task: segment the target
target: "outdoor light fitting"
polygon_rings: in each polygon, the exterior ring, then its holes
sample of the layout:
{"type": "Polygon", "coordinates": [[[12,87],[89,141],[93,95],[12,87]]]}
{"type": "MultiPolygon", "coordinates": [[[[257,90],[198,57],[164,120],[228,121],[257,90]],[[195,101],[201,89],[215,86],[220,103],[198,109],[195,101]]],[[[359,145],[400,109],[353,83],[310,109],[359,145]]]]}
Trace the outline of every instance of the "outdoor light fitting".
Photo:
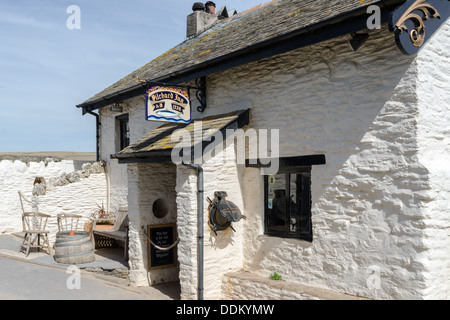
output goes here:
{"type": "Polygon", "coordinates": [[[353,35],[352,33],[352,38],[349,42],[349,44],[353,51],[357,51],[360,47],[366,43],[369,38],[369,34],[365,33],[358,34],[354,33],[353,35]]]}
{"type": "Polygon", "coordinates": [[[119,103],[114,103],[116,104],[112,104],[114,105],[110,107],[110,111],[113,112],[123,113],[123,107],[121,107],[119,103]]]}

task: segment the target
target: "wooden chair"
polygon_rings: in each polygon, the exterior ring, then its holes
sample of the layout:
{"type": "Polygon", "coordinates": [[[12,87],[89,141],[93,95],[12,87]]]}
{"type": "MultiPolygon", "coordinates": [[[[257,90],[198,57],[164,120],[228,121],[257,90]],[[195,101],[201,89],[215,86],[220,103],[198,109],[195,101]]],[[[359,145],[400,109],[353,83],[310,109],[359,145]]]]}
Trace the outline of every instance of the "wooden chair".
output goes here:
{"type": "Polygon", "coordinates": [[[37,248],[39,252],[39,250],[47,247],[47,253],[51,255],[48,235],[49,231],[46,230],[48,218],[52,217],[46,214],[35,212],[25,212],[22,216],[23,233],[25,233],[24,238],[19,248],[19,252],[21,252],[22,248],[26,248],[26,256],[30,255],[29,254],[30,248],[37,248]],[[41,244],[41,237],[43,241],[43,244],[41,244]]]}
{"type": "Polygon", "coordinates": [[[26,250],[26,256],[30,255],[29,254],[30,248],[37,248],[39,252],[39,250],[47,247],[47,253],[51,255],[49,241],[48,237],[49,231],[46,230],[48,219],[52,216],[37,212],[26,212],[24,208],[22,199],[29,203],[32,202],[25,198],[23,194],[19,190],[19,196],[23,212],[22,217],[22,223],[24,238],[19,248],[20,253],[24,247],[26,250]],[[44,243],[41,246],[41,237],[44,243]]]}
{"type": "Polygon", "coordinates": [[[58,214],[57,216],[58,228],[59,232],[64,231],[78,231],[79,221],[82,217],[81,215],[69,214],[58,214]]]}

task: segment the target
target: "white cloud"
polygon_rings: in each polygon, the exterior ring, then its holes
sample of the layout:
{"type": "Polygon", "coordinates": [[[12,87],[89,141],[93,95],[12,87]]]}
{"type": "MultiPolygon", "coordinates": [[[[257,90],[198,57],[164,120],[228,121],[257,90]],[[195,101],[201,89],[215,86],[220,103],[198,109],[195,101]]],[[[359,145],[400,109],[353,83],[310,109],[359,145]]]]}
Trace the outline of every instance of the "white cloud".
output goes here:
{"type": "Polygon", "coordinates": [[[29,27],[38,28],[51,29],[53,28],[57,25],[53,23],[48,21],[39,20],[33,17],[24,15],[20,15],[15,13],[2,12],[0,16],[0,23],[8,24],[11,25],[29,27]]]}

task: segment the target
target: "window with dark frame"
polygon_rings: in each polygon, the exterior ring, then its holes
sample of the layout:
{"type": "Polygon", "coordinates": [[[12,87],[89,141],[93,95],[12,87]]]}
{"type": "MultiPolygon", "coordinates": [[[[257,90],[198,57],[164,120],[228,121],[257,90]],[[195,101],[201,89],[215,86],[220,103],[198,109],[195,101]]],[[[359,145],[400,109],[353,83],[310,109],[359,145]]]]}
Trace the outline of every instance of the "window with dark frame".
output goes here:
{"type": "MultiPolygon", "coordinates": [[[[269,236],[285,238],[292,238],[304,240],[309,242],[313,242],[312,221],[311,209],[312,205],[311,192],[311,178],[312,166],[319,165],[326,165],[326,160],[325,155],[313,155],[281,158],[277,159],[280,168],[276,174],[264,174],[264,233],[269,236]]],[[[246,159],[246,168],[257,168],[261,169],[270,168],[266,163],[271,163],[272,159],[258,159],[254,160],[246,159]]]]}
{"type": "Polygon", "coordinates": [[[128,113],[123,115],[117,116],[116,119],[118,123],[118,143],[119,151],[124,149],[129,146],[130,142],[129,121],[129,117],[128,113]]]}
{"type": "Polygon", "coordinates": [[[279,174],[265,176],[265,234],[267,235],[285,238],[296,238],[307,241],[312,242],[313,238],[312,232],[311,209],[311,167],[293,168],[280,168],[279,174]]]}

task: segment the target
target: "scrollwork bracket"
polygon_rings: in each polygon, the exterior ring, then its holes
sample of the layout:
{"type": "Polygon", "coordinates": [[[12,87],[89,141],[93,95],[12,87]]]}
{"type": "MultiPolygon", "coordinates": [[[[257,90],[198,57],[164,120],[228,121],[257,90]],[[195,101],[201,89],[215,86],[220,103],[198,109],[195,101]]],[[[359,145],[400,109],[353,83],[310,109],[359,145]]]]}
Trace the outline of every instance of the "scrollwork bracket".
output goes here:
{"type": "Polygon", "coordinates": [[[409,55],[417,53],[424,44],[446,19],[449,15],[450,9],[450,0],[410,0],[405,3],[394,11],[391,16],[390,25],[391,31],[395,32],[396,36],[396,41],[402,52],[409,55]]]}

